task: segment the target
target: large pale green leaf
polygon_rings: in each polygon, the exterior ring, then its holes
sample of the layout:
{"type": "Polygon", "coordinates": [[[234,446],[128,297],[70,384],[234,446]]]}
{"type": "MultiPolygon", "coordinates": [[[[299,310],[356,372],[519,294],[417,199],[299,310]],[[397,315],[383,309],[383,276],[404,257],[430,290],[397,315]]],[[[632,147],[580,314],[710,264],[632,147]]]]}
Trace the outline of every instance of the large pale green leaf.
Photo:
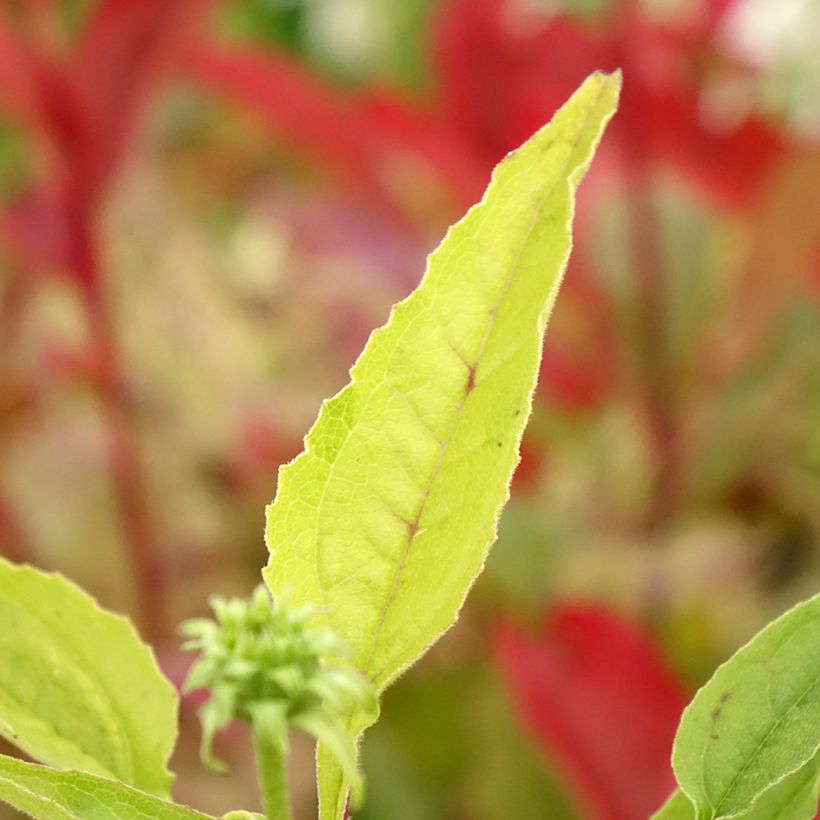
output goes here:
{"type": "MultiPolygon", "coordinates": [[[[297,603],[313,603],[351,649],[353,661],[381,691],[414,662],[455,620],[469,588],[485,560],[519,455],[519,444],[530,410],[545,328],[570,252],[574,194],[617,103],[621,76],[593,74],[552,121],[497,167],[483,200],[455,225],[429,259],[424,280],[413,294],[394,308],[386,326],[374,332],[351,372],[351,384],[323,405],[318,419],[305,441],[305,452],[280,470],[278,496],[268,510],[267,542],[271,555],[264,577],[275,596],[286,588],[297,603]]],[[[321,817],[334,819],[342,813],[345,791],[339,771],[320,751],[321,817]]],[[[365,720],[352,716],[351,733],[363,728],[365,720]]]]}
{"type": "Polygon", "coordinates": [[[57,770],[0,755],[0,799],[37,820],[214,820],[205,815],[186,807],[167,802],[121,783],[84,772],[57,770]]]}
{"type": "Polygon", "coordinates": [[[817,771],[820,742],[820,596],[813,597],[770,624],[718,669],[684,712],[673,749],[673,765],[679,785],[695,806],[697,820],[741,816],[759,799],[769,801],[766,791],[803,768],[808,784],[817,771]]]}
{"type": "Polygon", "coordinates": [[[0,734],[35,759],[59,768],[73,768],[116,779],[143,790],[165,796],[173,779],[166,767],[176,739],[177,694],[158,669],[154,657],[126,619],[100,609],[91,597],[62,577],[0,561],[0,734]]]}

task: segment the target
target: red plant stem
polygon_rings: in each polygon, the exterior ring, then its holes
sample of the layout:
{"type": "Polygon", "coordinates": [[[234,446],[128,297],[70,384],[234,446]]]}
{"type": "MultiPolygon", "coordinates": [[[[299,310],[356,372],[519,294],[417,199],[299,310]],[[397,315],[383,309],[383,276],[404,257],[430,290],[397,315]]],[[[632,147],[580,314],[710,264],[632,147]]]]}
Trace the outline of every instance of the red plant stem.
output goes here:
{"type": "Polygon", "coordinates": [[[87,326],[96,364],[95,388],[106,439],[108,466],[131,573],[138,622],[145,637],[156,642],[167,634],[168,618],[165,581],[158,538],[156,534],[125,381],[123,364],[110,307],[100,273],[98,251],[95,241],[92,208],[77,208],[73,227],[72,267],[80,288],[86,315],[87,326]]]}
{"type": "MultiPolygon", "coordinates": [[[[670,520],[677,509],[682,489],[683,455],[676,409],[675,390],[666,326],[666,295],[663,261],[659,240],[660,228],[653,200],[652,176],[648,161],[650,153],[645,136],[649,123],[639,96],[626,93],[620,112],[620,144],[628,176],[631,258],[635,273],[637,294],[638,348],[637,353],[641,370],[640,398],[655,461],[651,500],[644,521],[646,530],[654,531],[670,520]]],[[[641,69],[634,61],[642,44],[630,34],[637,29],[630,22],[630,16],[637,13],[628,0],[623,8],[621,51],[621,63],[626,77],[637,76],[641,69]]]]}
{"type": "Polygon", "coordinates": [[[632,240],[635,251],[633,259],[637,276],[641,330],[640,354],[643,372],[642,398],[649,435],[656,460],[652,498],[645,522],[648,530],[653,530],[669,521],[677,508],[682,486],[682,451],[675,407],[674,385],[668,347],[664,331],[664,290],[657,241],[657,220],[646,178],[636,177],[631,206],[633,217],[632,240]]]}
{"type": "MultiPolygon", "coordinates": [[[[11,354],[14,341],[17,337],[22,319],[31,289],[31,274],[20,265],[8,264],[7,269],[7,280],[0,296],[0,374],[7,375],[12,372],[11,354]]],[[[0,553],[14,562],[36,564],[36,551],[23,523],[8,498],[0,493],[0,553]]],[[[27,403],[34,402],[35,396],[26,396],[27,403]]],[[[0,430],[0,447],[6,439],[0,430]]]]}
{"type": "Polygon", "coordinates": [[[6,359],[16,337],[25,304],[27,292],[26,283],[22,273],[18,268],[10,269],[0,297],[0,355],[6,359]]]}
{"type": "Polygon", "coordinates": [[[20,520],[6,497],[0,494],[0,553],[6,558],[17,563],[36,563],[34,559],[36,552],[26,533],[20,520]]]}

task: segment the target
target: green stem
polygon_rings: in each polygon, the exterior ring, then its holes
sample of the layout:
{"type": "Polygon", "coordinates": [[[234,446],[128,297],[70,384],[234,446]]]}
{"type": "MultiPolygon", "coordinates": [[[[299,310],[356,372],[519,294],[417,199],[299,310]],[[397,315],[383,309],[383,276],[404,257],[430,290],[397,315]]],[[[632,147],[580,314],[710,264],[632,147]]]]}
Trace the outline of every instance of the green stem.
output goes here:
{"type": "Polygon", "coordinates": [[[253,728],[253,741],[265,815],[268,820],[292,820],[286,777],[285,765],[287,749],[287,740],[274,737],[270,730],[260,726],[255,722],[253,728]]]}

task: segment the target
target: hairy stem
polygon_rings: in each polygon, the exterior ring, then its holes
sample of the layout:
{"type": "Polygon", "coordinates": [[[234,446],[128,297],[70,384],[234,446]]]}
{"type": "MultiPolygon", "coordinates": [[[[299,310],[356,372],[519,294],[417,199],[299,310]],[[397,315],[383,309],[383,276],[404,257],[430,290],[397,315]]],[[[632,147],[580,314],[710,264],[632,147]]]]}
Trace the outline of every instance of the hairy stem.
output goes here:
{"type": "Polygon", "coordinates": [[[292,820],[285,769],[286,753],[286,743],[280,742],[268,731],[257,726],[256,721],[253,726],[253,741],[265,815],[268,820],[292,820]]]}

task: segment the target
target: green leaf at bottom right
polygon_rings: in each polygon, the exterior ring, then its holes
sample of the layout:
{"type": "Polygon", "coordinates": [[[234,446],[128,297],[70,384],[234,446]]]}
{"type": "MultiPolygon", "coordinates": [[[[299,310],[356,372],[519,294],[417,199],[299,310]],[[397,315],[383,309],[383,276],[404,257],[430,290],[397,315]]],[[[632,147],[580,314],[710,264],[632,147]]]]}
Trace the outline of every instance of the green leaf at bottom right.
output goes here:
{"type": "MultiPolygon", "coordinates": [[[[820,795],[820,759],[815,758],[802,768],[782,780],[764,792],[752,805],[750,809],[735,817],[739,820],[813,820],[817,812],[818,799],[820,795]]],[[[691,801],[678,789],[650,820],[696,820],[696,813],[691,801]]]]}
{"type": "MultiPolygon", "coordinates": [[[[813,817],[816,809],[820,742],[820,594],[800,604],[767,626],[716,671],[684,711],[674,744],[672,763],[681,790],[693,805],[694,820],[714,820],[747,816],[762,820],[794,820],[813,817]]],[[[662,818],[683,817],[682,809],[686,801],[674,797],[656,816],[662,818]]]]}

